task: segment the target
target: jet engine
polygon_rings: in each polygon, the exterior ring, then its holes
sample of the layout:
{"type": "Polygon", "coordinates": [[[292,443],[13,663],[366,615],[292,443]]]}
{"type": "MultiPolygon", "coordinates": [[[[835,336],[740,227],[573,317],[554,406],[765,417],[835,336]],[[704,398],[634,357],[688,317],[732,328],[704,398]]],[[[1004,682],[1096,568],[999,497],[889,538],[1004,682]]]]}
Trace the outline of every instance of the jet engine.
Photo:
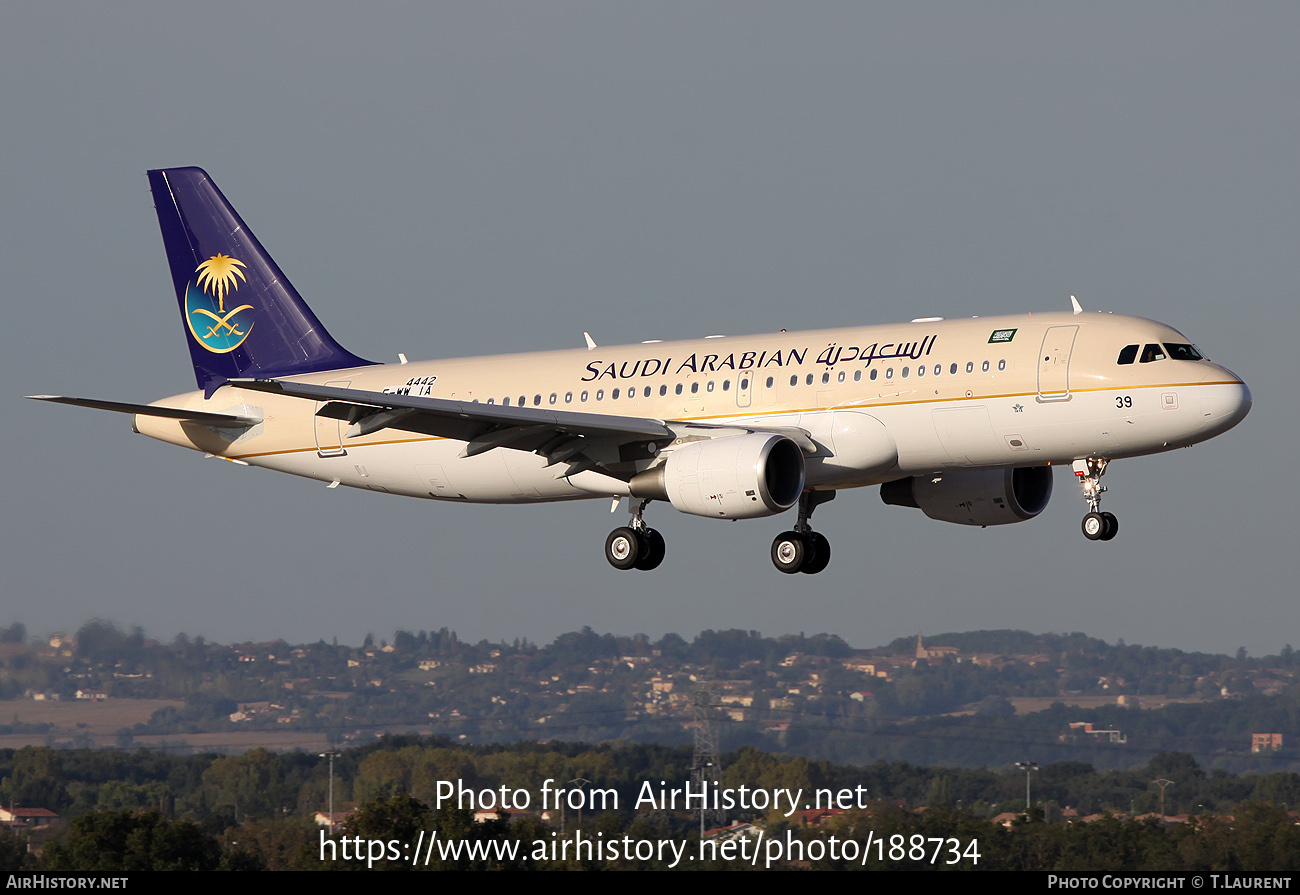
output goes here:
{"type": "Polygon", "coordinates": [[[949,471],[888,482],[881,485],[881,498],[886,504],[919,508],[930,518],[959,524],[985,526],[1019,522],[1035,517],[1046,507],[1052,492],[1052,471],[1049,466],[1011,469],[949,471]]]}
{"type": "Polygon", "coordinates": [[[773,433],[749,433],[693,442],[673,448],[663,464],[639,474],[630,481],[632,496],[669,501],[678,511],[707,517],[736,519],[770,516],[787,510],[797,502],[804,488],[805,468],[803,452],[791,438],[773,433]]]}

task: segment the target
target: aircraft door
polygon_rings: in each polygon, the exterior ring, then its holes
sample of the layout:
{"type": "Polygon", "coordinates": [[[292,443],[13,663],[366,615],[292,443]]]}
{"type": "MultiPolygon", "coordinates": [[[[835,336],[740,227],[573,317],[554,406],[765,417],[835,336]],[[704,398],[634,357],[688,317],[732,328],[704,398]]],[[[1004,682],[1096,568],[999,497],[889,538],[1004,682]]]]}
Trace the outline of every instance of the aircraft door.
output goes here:
{"type": "Polygon", "coordinates": [[[1062,401],[1070,399],[1069,370],[1069,361],[1078,330],[1078,325],[1050,326],[1046,332],[1039,352],[1038,371],[1038,401],[1062,401]]]}
{"type": "MultiPolygon", "coordinates": [[[[313,415],[318,456],[323,458],[344,456],[348,453],[342,445],[342,435],[345,422],[341,420],[313,415]]],[[[331,381],[324,384],[329,387],[346,388],[350,387],[350,379],[341,381],[331,381]]],[[[319,411],[327,402],[315,402],[314,411],[319,411]]]]}
{"type": "Polygon", "coordinates": [[[752,387],[755,374],[749,370],[742,370],[737,379],[736,394],[737,406],[744,408],[750,406],[752,398],[752,387]]]}

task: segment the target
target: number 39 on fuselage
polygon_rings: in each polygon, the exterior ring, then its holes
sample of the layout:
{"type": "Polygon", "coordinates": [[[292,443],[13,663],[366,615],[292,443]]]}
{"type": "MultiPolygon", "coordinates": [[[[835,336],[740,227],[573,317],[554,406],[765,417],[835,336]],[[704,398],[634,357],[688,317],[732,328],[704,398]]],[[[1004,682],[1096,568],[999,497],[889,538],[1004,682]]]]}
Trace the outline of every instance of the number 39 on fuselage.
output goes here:
{"type": "Polygon", "coordinates": [[[830,559],[829,541],[809,524],[815,508],[844,489],[879,485],[884,503],[918,508],[932,518],[976,527],[1022,521],[1040,514],[1052,493],[1052,466],[1071,466],[1089,504],[1082,528],[1089,540],[1110,540],[1119,528],[1114,515],[1099,511],[1107,462],[1195,444],[1236,426],[1252,406],[1249,390],[1238,376],[1203,357],[1187,338],[1167,325],[1137,317],[1085,312],[1072,300],[1073,312],[948,320],[926,317],[903,324],[616,346],[520,354],[380,365],[351,354],[332,338],[204,171],[195,167],[148,172],[199,389],[147,405],[58,396],[33,397],[131,414],[139,433],[236,462],[379,492],[451,501],[517,503],[590,498],[628,498],[632,520],[608,535],[605,556],[616,568],[651,570],[664,559],[664,539],[642,519],[647,503],[660,500],[687,514],[726,519],[766,517],[797,508],[797,522],[772,542],[771,561],[783,572],[819,573],[830,559]]]}

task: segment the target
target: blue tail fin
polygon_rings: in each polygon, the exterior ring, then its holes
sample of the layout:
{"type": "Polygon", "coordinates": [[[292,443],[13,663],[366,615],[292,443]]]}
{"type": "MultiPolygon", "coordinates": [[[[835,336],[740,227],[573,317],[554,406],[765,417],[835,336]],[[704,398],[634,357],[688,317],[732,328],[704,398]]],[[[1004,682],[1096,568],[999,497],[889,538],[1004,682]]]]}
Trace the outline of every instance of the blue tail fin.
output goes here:
{"type": "Polygon", "coordinates": [[[186,167],[147,171],[198,384],[208,396],[230,378],[270,378],[373,364],[346,351],[332,338],[203,169],[186,167]]]}

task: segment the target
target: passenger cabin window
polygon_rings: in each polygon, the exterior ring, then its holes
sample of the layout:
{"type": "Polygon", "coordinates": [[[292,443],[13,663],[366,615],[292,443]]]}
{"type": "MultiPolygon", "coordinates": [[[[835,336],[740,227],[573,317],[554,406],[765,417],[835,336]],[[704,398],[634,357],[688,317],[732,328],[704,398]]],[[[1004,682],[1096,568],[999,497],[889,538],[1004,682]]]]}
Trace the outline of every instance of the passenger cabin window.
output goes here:
{"type": "Polygon", "coordinates": [[[1135,361],[1139,347],[1140,346],[1135,344],[1125,346],[1120,352],[1117,362],[1118,365],[1130,365],[1135,361]]]}
{"type": "Polygon", "coordinates": [[[1170,358],[1177,360],[1200,360],[1205,358],[1200,353],[1193,345],[1184,343],[1165,343],[1165,347],[1169,353],[1170,358]]]}
{"type": "Polygon", "coordinates": [[[1163,348],[1158,344],[1151,343],[1144,346],[1140,359],[1140,363],[1147,363],[1162,360],[1166,358],[1163,348]]]}

